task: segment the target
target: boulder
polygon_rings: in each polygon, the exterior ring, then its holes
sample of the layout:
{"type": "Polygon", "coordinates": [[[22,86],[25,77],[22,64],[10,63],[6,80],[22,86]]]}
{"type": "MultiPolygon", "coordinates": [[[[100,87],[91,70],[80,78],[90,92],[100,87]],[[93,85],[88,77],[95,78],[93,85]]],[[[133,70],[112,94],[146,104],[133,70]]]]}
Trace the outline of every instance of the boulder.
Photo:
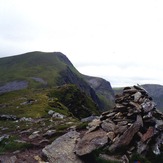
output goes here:
{"type": "Polygon", "coordinates": [[[77,140],[78,139],[80,134],[78,132],[74,131],[71,131],[53,141],[53,143],[52,144],[45,147],[42,151],[43,153],[47,158],[49,162],[50,163],[68,163],[83,163],[78,157],[78,156],[74,154],[74,150],[75,144],[77,140]]]}
{"type": "Polygon", "coordinates": [[[97,130],[97,131],[90,132],[86,134],[78,141],[76,145],[75,152],[77,155],[82,156],[90,153],[96,149],[97,149],[105,145],[108,141],[107,133],[105,131],[101,130],[97,130]]]}
{"type": "Polygon", "coordinates": [[[17,163],[17,159],[18,160],[16,156],[14,155],[15,156],[11,156],[7,157],[9,156],[6,156],[2,157],[4,156],[0,157],[0,162],[3,163],[17,163]]]}

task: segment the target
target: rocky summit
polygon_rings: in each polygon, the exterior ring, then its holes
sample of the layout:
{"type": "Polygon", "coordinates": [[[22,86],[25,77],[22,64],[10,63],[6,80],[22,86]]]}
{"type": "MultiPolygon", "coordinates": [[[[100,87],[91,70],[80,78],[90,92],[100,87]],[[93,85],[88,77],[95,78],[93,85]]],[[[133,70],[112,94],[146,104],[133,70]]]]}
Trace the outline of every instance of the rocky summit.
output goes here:
{"type": "Polygon", "coordinates": [[[73,162],[73,161],[86,163],[91,162],[91,163],[110,162],[118,162],[127,163],[136,161],[152,163],[155,162],[163,162],[163,155],[162,151],[163,143],[163,113],[157,110],[156,105],[145,89],[139,86],[134,86],[132,87],[127,87],[123,89],[123,93],[116,95],[115,102],[115,106],[112,110],[105,112],[100,116],[88,123],[87,130],[78,132],[74,131],[76,136],[72,136],[72,131],[68,134],[62,136],[54,141],[51,145],[44,148],[43,152],[49,161],[57,158],[57,162],[62,162],[64,157],[64,160],[69,160],[69,162],[73,162]],[[64,146],[59,144],[65,144],[65,141],[72,145],[68,145],[68,150],[66,153],[64,146]],[[65,151],[62,156],[60,151],[65,151]],[[50,149],[54,149],[52,153],[50,149]]]}

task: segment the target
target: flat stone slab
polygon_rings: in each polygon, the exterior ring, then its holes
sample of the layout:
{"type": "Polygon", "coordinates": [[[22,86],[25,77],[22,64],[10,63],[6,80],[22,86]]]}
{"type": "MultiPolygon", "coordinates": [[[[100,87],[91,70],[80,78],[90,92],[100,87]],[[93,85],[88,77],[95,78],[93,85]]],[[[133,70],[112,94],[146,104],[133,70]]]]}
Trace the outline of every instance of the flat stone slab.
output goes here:
{"type": "Polygon", "coordinates": [[[75,144],[77,140],[78,139],[80,134],[78,132],[74,131],[71,131],[56,139],[52,144],[45,147],[42,151],[45,156],[47,156],[49,163],[83,163],[78,157],[78,156],[74,154],[74,150],[75,144]]]}
{"type": "Polygon", "coordinates": [[[78,142],[76,146],[76,147],[75,151],[77,155],[82,156],[90,153],[94,150],[99,148],[100,147],[104,146],[108,141],[108,137],[106,132],[102,130],[96,130],[98,131],[94,131],[84,135],[78,142]]]}

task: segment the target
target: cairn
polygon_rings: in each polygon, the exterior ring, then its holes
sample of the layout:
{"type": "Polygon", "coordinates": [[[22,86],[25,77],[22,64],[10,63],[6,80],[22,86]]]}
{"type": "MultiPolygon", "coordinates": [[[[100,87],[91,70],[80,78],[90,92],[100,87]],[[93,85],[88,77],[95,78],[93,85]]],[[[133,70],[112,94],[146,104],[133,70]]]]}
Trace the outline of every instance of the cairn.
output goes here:
{"type": "Polygon", "coordinates": [[[163,143],[163,113],[156,108],[156,104],[152,100],[152,98],[148,95],[147,91],[140,86],[135,86],[131,87],[125,87],[122,94],[116,95],[115,100],[115,106],[113,110],[102,113],[102,115],[88,124],[88,130],[81,136],[76,145],[75,150],[76,155],[80,156],[84,156],[92,153],[94,150],[99,149],[105,151],[101,155],[102,159],[111,160],[114,155],[114,160],[117,161],[115,156],[117,153],[122,157],[118,157],[118,160],[122,160],[122,162],[127,162],[134,152],[139,154],[146,155],[147,151],[152,149],[153,153],[157,155],[161,154],[160,148],[163,143]]]}

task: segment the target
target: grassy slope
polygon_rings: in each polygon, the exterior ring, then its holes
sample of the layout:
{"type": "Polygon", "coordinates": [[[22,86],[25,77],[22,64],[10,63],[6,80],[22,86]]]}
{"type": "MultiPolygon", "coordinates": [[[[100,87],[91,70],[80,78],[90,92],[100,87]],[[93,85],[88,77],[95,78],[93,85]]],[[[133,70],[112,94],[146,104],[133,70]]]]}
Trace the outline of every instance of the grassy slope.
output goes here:
{"type": "Polygon", "coordinates": [[[0,109],[0,114],[13,115],[14,115],[20,118],[22,117],[26,117],[39,118],[44,116],[47,115],[48,110],[50,109],[48,105],[48,97],[46,96],[46,92],[39,90],[41,91],[27,90],[22,90],[18,91],[15,91],[7,93],[0,95],[0,103],[3,108],[4,109],[0,109]],[[30,103],[27,102],[30,101],[34,101],[30,103]]]}
{"type": "MultiPolygon", "coordinates": [[[[73,103],[72,107],[65,106],[72,101],[72,96],[74,101],[78,101],[78,97],[80,100],[80,95],[87,101],[91,100],[81,92],[76,87],[71,85],[67,85],[66,88],[59,87],[60,89],[56,88],[50,89],[29,89],[10,92],[0,95],[0,115],[14,115],[19,118],[26,117],[30,117],[34,119],[31,121],[22,121],[4,120],[0,118],[0,127],[1,131],[0,133],[0,137],[5,134],[10,135],[9,139],[6,139],[0,142],[0,155],[7,152],[11,152],[28,148],[31,142],[32,141],[27,139],[25,143],[14,142],[17,140],[24,140],[24,135],[20,133],[23,131],[28,131],[26,136],[28,137],[30,135],[35,131],[40,131],[40,136],[38,140],[39,141],[42,134],[46,133],[49,129],[56,130],[55,134],[49,138],[49,143],[59,136],[65,133],[70,126],[77,126],[78,131],[79,130],[86,127],[85,123],[81,123],[76,117],[74,117],[70,110],[73,112],[72,108],[78,109],[77,103],[73,103]],[[52,110],[66,116],[62,119],[56,118],[52,118],[52,115],[48,115],[48,110],[52,110]],[[71,98],[65,98],[68,100],[62,102],[57,94],[67,97],[69,96],[71,98]],[[73,95],[77,91],[79,96],[73,95]],[[50,96],[51,92],[53,92],[53,96],[50,96]]],[[[89,108],[89,107],[93,106],[95,110],[96,108],[92,105],[96,105],[91,101],[91,105],[84,103],[85,107],[89,108]]],[[[79,116],[85,116],[84,114],[79,116]]]]}
{"type": "Polygon", "coordinates": [[[27,80],[31,82],[30,84],[34,84],[30,78],[31,77],[38,77],[43,79],[48,82],[49,85],[53,85],[56,84],[57,81],[56,81],[59,76],[59,72],[65,69],[66,68],[66,64],[60,60],[58,56],[61,54],[57,53],[57,55],[52,53],[45,53],[47,54],[40,52],[30,52],[32,53],[27,53],[25,54],[12,57],[8,57],[0,59],[0,75],[1,77],[0,82],[1,84],[9,81],[20,80],[27,80]]]}
{"type": "Polygon", "coordinates": [[[74,116],[79,118],[86,117],[93,114],[98,114],[98,109],[94,102],[85,93],[80,91],[75,85],[65,85],[63,86],[51,89],[45,89],[47,90],[41,89],[38,90],[34,89],[29,89],[11,92],[0,95],[0,105],[2,109],[0,109],[0,115],[3,114],[10,115],[14,115],[20,118],[22,117],[26,117],[39,118],[47,116],[49,110],[54,110],[60,113],[67,115],[71,115],[73,114],[74,116]]]}
{"type": "MultiPolygon", "coordinates": [[[[85,93],[80,91],[77,87],[77,86],[71,84],[69,85],[65,85],[61,87],[58,87],[50,91],[48,95],[49,97],[54,98],[54,97],[58,99],[55,100],[58,100],[65,105],[74,116],[78,118],[87,117],[92,115],[93,114],[97,115],[98,114],[98,110],[97,105],[93,102],[91,98],[86,95],[85,93]]],[[[53,106],[53,102],[52,101],[51,106],[53,106]]],[[[55,105],[54,106],[55,108],[55,105]]]]}

